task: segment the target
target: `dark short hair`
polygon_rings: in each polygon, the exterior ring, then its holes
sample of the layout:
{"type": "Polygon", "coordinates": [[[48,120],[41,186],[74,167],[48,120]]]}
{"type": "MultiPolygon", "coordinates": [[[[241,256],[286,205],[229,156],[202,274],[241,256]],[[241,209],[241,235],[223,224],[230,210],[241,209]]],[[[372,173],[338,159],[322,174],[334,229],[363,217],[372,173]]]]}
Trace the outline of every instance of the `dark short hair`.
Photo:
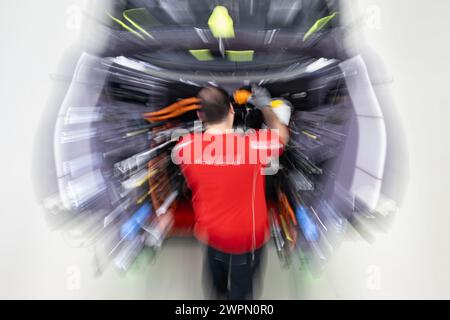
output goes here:
{"type": "Polygon", "coordinates": [[[218,123],[224,120],[228,114],[230,106],[230,98],[228,92],[220,87],[209,86],[199,90],[198,97],[200,100],[201,107],[200,111],[204,116],[204,120],[209,123],[213,124],[218,123]]]}

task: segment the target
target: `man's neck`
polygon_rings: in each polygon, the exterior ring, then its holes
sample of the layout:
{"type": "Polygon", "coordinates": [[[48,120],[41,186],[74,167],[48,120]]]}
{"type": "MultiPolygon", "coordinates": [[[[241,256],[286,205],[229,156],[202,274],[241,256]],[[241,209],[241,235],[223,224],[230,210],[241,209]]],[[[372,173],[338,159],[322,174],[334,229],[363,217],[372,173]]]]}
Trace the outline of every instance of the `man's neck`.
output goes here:
{"type": "Polygon", "coordinates": [[[204,131],[208,133],[215,134],[228,133],[233,132],[233,127],[226,123],[217,123],[219,124],[206,125],[206,131],[204,131]]]}

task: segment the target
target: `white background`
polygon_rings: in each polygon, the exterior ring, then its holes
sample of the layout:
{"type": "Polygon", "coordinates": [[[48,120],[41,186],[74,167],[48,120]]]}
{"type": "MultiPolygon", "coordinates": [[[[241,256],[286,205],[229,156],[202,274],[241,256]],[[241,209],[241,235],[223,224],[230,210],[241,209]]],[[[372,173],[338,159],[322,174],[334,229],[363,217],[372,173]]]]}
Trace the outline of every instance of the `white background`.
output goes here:
{"type": "MultiPolygon", "coordinates": [[[[365,30],[365,38],[382,59],[393,80],[390,88],[406,134],[410,173],[406,199],[389,233],[379,236],[373,245],[360,241],[347,241],[337,251],[321,278],[308,283],[297,280],[301,277],[295,270],[282,270],[272,252],[267,269],[262,298],[450,298],[450,242],[448,201],[450,194],[450,156],[449,61],[450,55],[448,41],[450,3],[446,0],[421,1],[403,0],[375,0],[371,1],[351,1],[347,9],[355,15],[370,8],[379,10],[379,23],[373,21],[365,30]]],[[[0,52],[0,84],[1,106],[0,147],[0,298],[202,298],[201,285],[201,249],[193,243],[170,243],[154,264],[141,263],[136,270],[125,277],[110,268],[100,279],[93,276],[92,250],[69,248],[58,232],[51,232],[43,218],[42,208],[35,200],[31,179],[33,139],[55,81],[50,75],[58,73],[57,66],[62,56],[78,40],[79,32],[73,19],[74,5],[83,6],[83,1],[69,1],[1,0],[0,5],[0,29],[2,45],[0,52]]]]}

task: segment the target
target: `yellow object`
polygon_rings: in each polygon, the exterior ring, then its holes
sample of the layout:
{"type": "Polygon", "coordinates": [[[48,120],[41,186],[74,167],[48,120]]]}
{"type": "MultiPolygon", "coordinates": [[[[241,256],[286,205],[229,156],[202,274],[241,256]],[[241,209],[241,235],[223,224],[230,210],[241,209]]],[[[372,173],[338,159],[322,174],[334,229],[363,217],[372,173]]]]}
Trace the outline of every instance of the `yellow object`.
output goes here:
{"type": "Polygon", "coordinates": [[[235,62],[249,62],[253,60],[254,51],[252,50],[244,50],[240,51],[232,50],[225,50],[228,60],[235,62]]]}
{"type": "Polygon", "coordinates": [[[153,39],[153,36],[149,33],[136,21],[139,16],[142,20],[142,17],[146,16],[146,18],[151,17],[145,8],[136,8],[132,9],[126,10],[123,13],[123,17],[132,25],[142,33],[149,37],[153,39]]]}
{"type": "Polygon", "coordinates": [[[209,61],[214,60],[214,58],[209,49],[199,49],[197,50],[189,50],[189,51],[193,57],[194,56],[197,60],[202,61],[209,61]]]}
{"type": "Polygon", "coordinates": [[[239,104],[239,105],[243,105],[246,104],[251,96],[251,92],[247,90],[243,89],[239,89],[235,91],[233,95],[235,102],[239,104]]]}
{"type": "Polygon", "coordinates": [[[310,36],[316,32],[321,30],[322,29],[336,16],[338,12],[334,12],[334,13],[328,16],[326,16],[317,20],[311,27],[304,36],[302,41],[306,41],[310,36]]]}
{"type": "Polygon", "coordinates": [[[287,240],[293,242],[293,239],[290,232],[286,222],[283,216],[281,214],[280,217],[282,228],[283,229],[287,240]]]}
{"type": "Polygon", "coordinates": [[[312,139],[317,140],[317,136],[314,135],[306,131],[303,131],[301,132],[312,139]]]}
{"type": "Polygon", "coordinates": [[[277,108],[282,106],[283,104],[284,106],[284,101],[280,100],[272,100],[270,106],[273,108],[277,108]]]}
{"type": "Polygon", "coordinates": [[[146,199],[149,194],[149,192],[146,193],[136,201],[136,204],[140,204],[141,203],[146,199]]]}
{"type": "Polygon", "coordinates": [[[229,14],[227,8],[223,6],[216,6],[213,11],[208,21],[208,25],[212,33],[215,38],[235,38],[233,20],[229,14]]]}
{"type": "Polygon", "coordinates": [[[130,32],[136,36],[143,40],[145,40],[145,39],[140,33],[135,30],[119,19],[113,16],[108,12],[106,12],[109,17],[115,22],[121,26],[126,30],[130,32]]]}
{"type": "Polygon", "coordinates": [[[275,114],[276,114],[278,118],[281,122],[287,126],[289,125],[291,114],[291,104],[287,100],[280,98],[274,98],[271,102],[270,106],[275,114]]]}

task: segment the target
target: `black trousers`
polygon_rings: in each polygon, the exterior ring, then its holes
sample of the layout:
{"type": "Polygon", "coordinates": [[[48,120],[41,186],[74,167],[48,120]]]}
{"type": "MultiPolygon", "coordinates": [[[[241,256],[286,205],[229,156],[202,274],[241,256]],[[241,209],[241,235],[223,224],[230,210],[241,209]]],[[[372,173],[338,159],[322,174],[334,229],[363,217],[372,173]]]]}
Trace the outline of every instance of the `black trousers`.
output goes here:
{"type": "Polygon", "coordinates": [[[206,272],[213,289],[214,295],[212,298],[217,299],[225,298],[231,300],[236,300],[253,299],[253,281],[260,268],[264,247],[254,251],[254,256],[251,252],[243,254],[228,254],[208,246],[206,250],[206,272]]]}

